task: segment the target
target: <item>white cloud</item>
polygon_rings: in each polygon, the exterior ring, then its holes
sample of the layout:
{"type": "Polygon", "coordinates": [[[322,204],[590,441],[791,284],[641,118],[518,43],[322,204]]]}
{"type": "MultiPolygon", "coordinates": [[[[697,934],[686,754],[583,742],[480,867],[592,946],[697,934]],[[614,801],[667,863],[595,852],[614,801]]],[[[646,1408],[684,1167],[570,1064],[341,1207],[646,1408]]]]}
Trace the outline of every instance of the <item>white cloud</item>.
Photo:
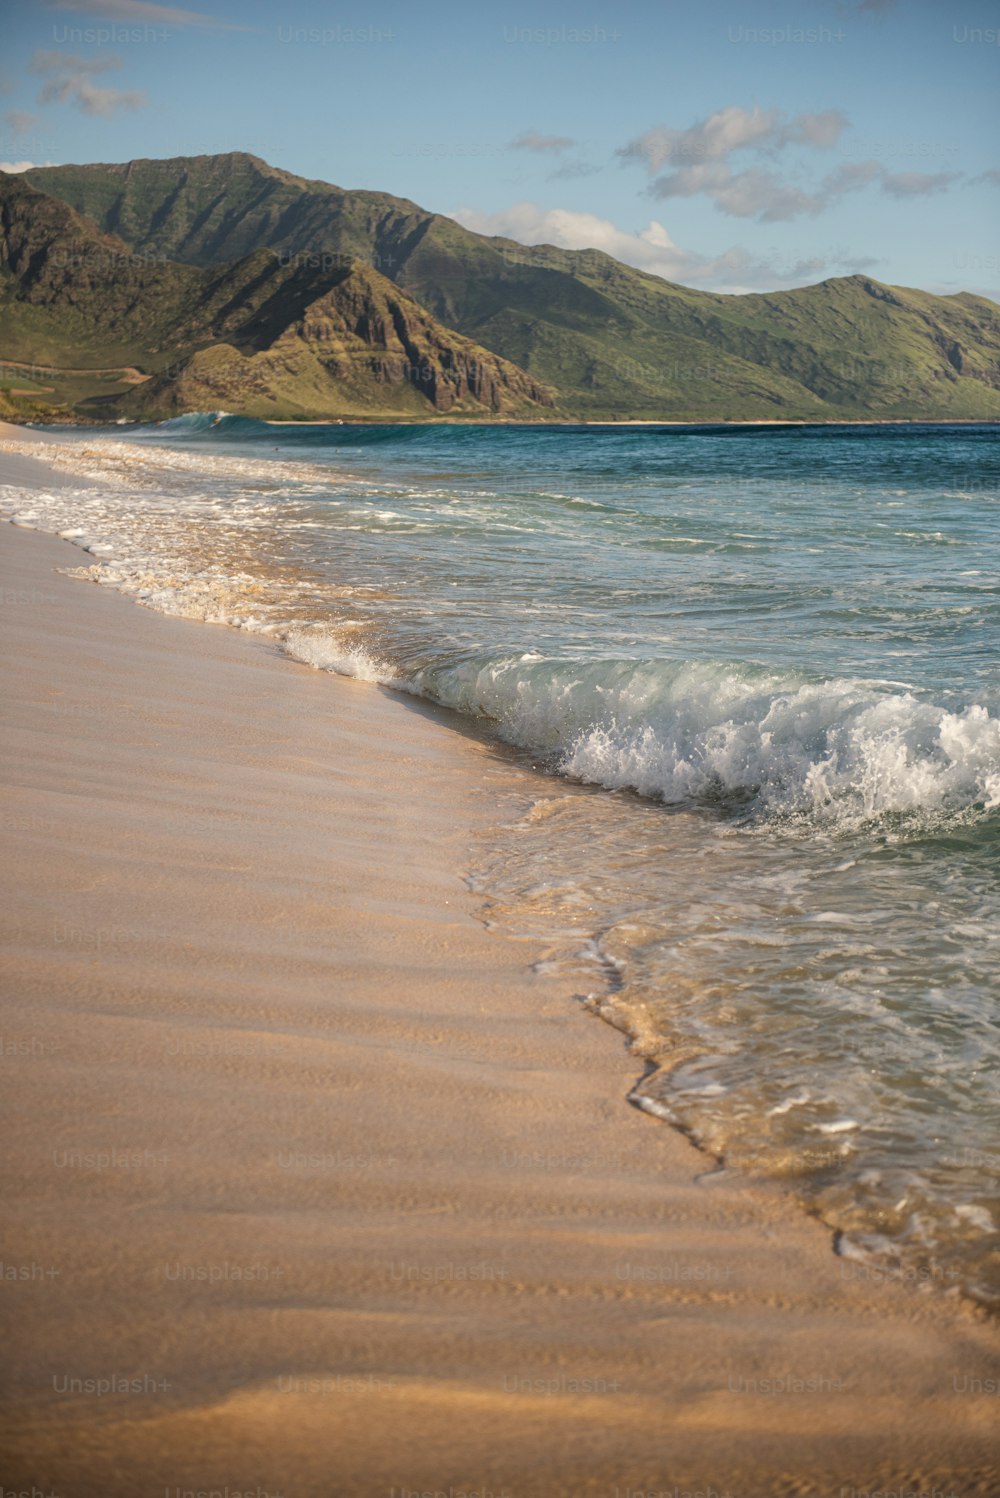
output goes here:
{"type": "Polygon", "coordinates": [[[91,57],[58,51],[36,51],[32,60],[32,72],[50,75],[39,95],[39,102],[44,104],[53,102],[73,105],[88,115],[108,115],[120,108],[134,109],[145,104],[145,96],[137,91],[98,85],[92,82],[93,76],[123,68],[122,58],[114,54],[91,57]]]}
{"type": "Polygon", "coordinates": [[[49,161],[38,163],[26,160],[12,162],[0,162],[0,171],[11,174],[17,174],[40,167],[50,166],[55,164],[49,161]]]}
{"type": "Polygon", "coordinates": [[[805,114],[795,117],[782,132],[781,144],[807,144],[820,149],[830,149],[835,145],[848,123],[846,116],[840,110],[828,110],[813,114],[805,114]]]}
{"type": "Polygon", "coordinates": [[[643,159],[650,175],[657,175],[665,166],[682,167],[692,162],[722,162],[738,151],[777,151],[795,143],[826,150],[835,144],[849,121],[839,109],[795,116],[789,121],[780,109],[763,110],[757,105],[750,109],[730,104],[683,130],[657,126],[621,148],[618,154],[624,158],[643,159]]]}
{"type": "Polygon", "coordinates": [[[624,160],[642,160],[651,178],[650,194],[658,199],[705,194],[725,214],[770,223],[819,213],[825,205],[823,197],[782,180],[774,171],[751,167],[735,172],[729,158],[745,151],[772,158],[793,145],[815,150],[830,150],[849,123],[843,112],[835,109],[787,117],[782,110],[730,105],[681,130],[658,126],[624,146],[618,153],[624,160]]]}
{"type": "Polygon", "coordinates": [[[143,106],[146,102],[145,95],[138,91],[128,91],[94,85],[88,78],[77,75],[71,75],[50,80],[42,90],[39,98],[42,103],[58,102],[74,105],[84,113],[93,116],[108,115],[120,108],[135,109],[143,106]]]}
{"type": "Polygon", "coordinates": [[[574,139],[552,135],[544,135],[532,129],[524,132],[511,142],[511,149],[524,149],[536,152],[557,152],[567,149],[575,144],[574,139]]]}
{"type": "Polygon", "coordinates": [[[884,191],[893,196],[902,198],[939,192],[947,189],[962,174],[946,172],[932,174],[916,172],[888,173],[884,171],[881,178],[881,184],[884,191]]]}
{"type": "Polygon", "coordinates": [[[462,208],[449,216],[479,234],[509,238],[526,245],[550,244],[567,250],[595,249],[634,267],[669,280],[720,291],[741,291],[769,289],[821,280],[824,273],[846,273],[867,268],[876,262],[851,258],[839,250],[831,254],[787,263],[778,257],[757,257],[741,246],[733,246],[718,256],[707,256],[682,249],[672,239],[664,225],[654,219],[637,234],[619,229],[612,221],[587,213],[542,208],[533,202],[521,202],[493,215],[462,208]]]}
{"type": "Polygon", "coordinates": [[[787,118],[782,111],[729,105],[682,131],[659,126],[630,142],[617,153],[624,160],[642,160],[651,179],[648,192],[655,199],[706,196],[721,213],[763,223],[784,222],[821,213],[837,198],[877,182],[883,192],[900,199],[944,190],[960,178],[961,173],[893,173],[877,161],[845,162],[813,189],[801,187],[775,170],[773,165],[780,153],[794,146],[827,152],[836,144],[849,122],[841,110],[831,109],[787,118]],[[746,151],[752,153],[766,165],[749,164],[735,170],[731,158],[746,151]]]}
{"type": "Polygon", "coordinates": [[[601,170],[600,166],[581,160],[565,162],[549,174],[548,180],[572,180],[579,179],[596,174],[601,170]]]}
{"type": "Polygon", "coordinates": [[[201,26],[232,30],[246,30],[250,28],[199,12],[172,6],[153,3],[149,0],[49,0],[53,8],[67,12],[97,16],[127,24],[201,26]]]}
{"type": "Polygon", "coordinates": [[[643,158],[649,174],[656,174],[669,164],[675,166],[695,160],[723,160],[733,152],[761,144],[774,135],[779,114],[778,110],[762,111],[756,105],[752,111],[738,106],[728,106],[685,130],[662,127],[654,127],[622,148],[619,153],[623,158],[643,158]]]}
{"type": "Polygon", "coordinates": [[[724,163],[705,163],[697,165],[685,166],[669,174],[659,177],[650,190],[656,197],[691,196],[703,193],[713,194],[726,188],[735,179],[732,170],[724,163]]]}
{"type": "Polygon", "coordinates": [[[884,170],[878,161],[869,160],[861,162],[846,162],[824,179],[823,190],[829,197],[861,189],[881,177],[884,170]]]}
{"type": "Polygon", "coordinates": [[[652,195],[660,199],[707,194],[721,211],[730,216],[753,218],[761,222],[778,222],[818,213],[825,205],[822,196],[808,193],[784,181],[772,172],[760,169],[751,169],[736,174],[725,164],[718,165],[689,167],[658,178],[651,186],[652,195]]]}
{"type": "Polygon", "coordinates": [[[78,74],[97,74],[121,69],[124,65],[121,57],[116,54],[88,57],[78,54],[54,50],[50,51],[36,50],[32,57],[31,70],[37,73],[60,72],[72,72],[78,74]]]}
{"type": "Polygon", "coordinates": [[[917,172],[892,173],[878,161],[869,160],[864,162],[847,162],[823,180],[822,190],[827,200],[842,194],[860,189],[874,182],[887,194],[899,198],[923,195],[942,191],[961,178],[961,173],[944,172],[933,174],[917,172]]]}
{"type": "Polygon", "coordinates": [[[8,111],[3,116],[4,122],[15,135],[24,134],[30,131],[38,122],[37,116],[25,111],[8,111]]]}
{"type": "Polygon", "coordinates": [[[732,182],[718,190],[715,195],[716,205],[724,212],[732,216],[754,218],[763,223],[789,221],[804,215],[816,215],[824,206],[823,199],[784,182],[772,173],[759,170],[751,170],[735,176],[732,182]]]}

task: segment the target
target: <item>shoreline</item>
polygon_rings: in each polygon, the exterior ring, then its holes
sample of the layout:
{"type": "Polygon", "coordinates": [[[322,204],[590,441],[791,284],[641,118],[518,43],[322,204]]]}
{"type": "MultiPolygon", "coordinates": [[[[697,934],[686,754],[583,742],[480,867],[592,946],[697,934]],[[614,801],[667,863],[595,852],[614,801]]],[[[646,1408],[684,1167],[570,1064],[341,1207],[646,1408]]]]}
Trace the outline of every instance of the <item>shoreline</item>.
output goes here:
{"type": "MultiPolygon", "coordinates": [[[[461,874],[471,840],[487,835],[501,805],[529,803],[538,780],[420,703],[296,664],[259,638],[154,614],[121,595],[58,575],[78,552],[55,537],[1,527],[8,643],[5,909],[11,958],[3,1025],[8,1073],[4,1264],[43,1272],[5,1287],[15,1377],[8,1376],[10,1487],[39,1480],[77,1495],[237,1483],[318,1495],[461,1486],[549,1496],[683,1485],[747,1495],[960,1484],[963,1497],[1000,1488],[993,1434],[996,1329],[969,1309],[832,1254],[829,1233],[779,1189],[712,1173],[687,1139],[623,1103],[641,1068],[612,1027],[588,1023],[558,980],[530,974],[531,947],[485,929],[461,874]]],[[[59,481],[44,464],[3,454],[7,482],[59,481]]]]}
{"type": "MultiPolygon", "coordinates": [[[[993,418],[889,418],[862,420],[842,419],[772,419],[740,420],[720,418],[713,420],[640,419],[594,419],[535,421],[471,418],[401,418],[397,416],[373,417],[368,420],[353,418],[280,419],[244,416],[237,412],[224,412],[225,416],[237,417],[280,429],[285,427],[334,426],[358,427],[392,425],[419,427],[432,426],[467,427],[523,427],[527,429],[578,427],[671,427],[695,429],[777,427],[821,427],[842,428],[889,426],[1000,426],[1000,420],[993,418]]],[[[116,422],[27,422],[0,421],[0,436],[5,426],[13,432],[42,432],[49,426],[67,426],[80,431],[127,431],[134,426],[162,425],[179,417],[151,418],[122,423],[116,422]]],[[[188,412],[183,415],[202,415],[208,412],[188,412]]]]}

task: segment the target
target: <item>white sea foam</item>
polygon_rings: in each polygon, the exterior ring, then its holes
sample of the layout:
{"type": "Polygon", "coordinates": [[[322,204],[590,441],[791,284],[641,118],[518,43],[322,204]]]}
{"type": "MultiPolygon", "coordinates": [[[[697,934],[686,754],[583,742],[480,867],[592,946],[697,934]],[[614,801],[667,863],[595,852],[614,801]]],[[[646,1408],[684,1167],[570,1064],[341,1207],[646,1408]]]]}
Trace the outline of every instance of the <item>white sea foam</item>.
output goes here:
{"type": "MultiPolygon", "coordinates": [[[[132,492],[135,470],[131,445],[103,440],[99,446],[100,483],[82,489],[7,490],[6,516],[15,523],[55,531],[90,553],[99,564],[85,573],[157,610],[277,635],[291,656],[323,669],[421,692],[462,711],[493,719],[505,739],[534,750],[551,752],[562,772],[585,781],[674,802],[750,798],[763,813],[807,813],[822,820],[864,820],[890,813],[945,814],[1000,806],[1000,721],[977,702],[954,711],[880,682],[847,678],[816,681],[745,664],[705,661],[558,660],[528,649],[500,658],[469,657],[408,676],[333,620],[297,619],[296,605],[318,606],[313,582],[273,571],[261,577],[252,537],[271,530],[279,508],[285,528],[295,525],[292,501],[242,490],[219,516],[217,494],[188,488],[187,468],[207,462],[200,453],[154,452],[186,470],[180,491],[165,488],[162,468],[139,499],[132,492]]],[[[211,456],[228,478],[260,474],[256,460],[211,456]]],[[[81,444],[74,460],[86,468],[90,449],[81,444]]],[[[272,464],[269,472],[308,466],[272,464]]],[[[150,450],[136,446],[134,451],[145,463],[150,450]]]]}
{"type": "Polygon", "coordinates": [[[0,444],[50,464],[61,471],[117,487],[144,488],[155,487],[166,474],[206,477],[277,481],[297,484],[329,481],[344,476],[340,470],[303,460],[269,460],[264,468],[259,458],[227,453],[196,451],[102,437],[95,441],[5,441],[0,444]]]}
{"type": "Polygon", "coordinates": [[[773,812],[808,812],[821,818],[864,819],[895,812],[944,813],[1000,806],[1000,721],[976,703],[956,713],[907,692],[887,692],[871,681],[847,679],[813,682],[744,665],[725,663],[527,661],[522,658],[464,663],[427,674],[427,691],[449,705],[492,717],[505,737],[523,746],[554,751],[563,773],[614,789],[628,788],[671,803],[752,794],[763,809],[773,812]]]}
{"type": "MultiPolygon", "coordinates": [[[[310,581],[254,568],[255,552],[246,548],[245,535],[270,524],[274,507],[260,498],[242,512],[227,511],[224,530],[214,537],[218,556],[197,529],[199,519],[215,506],[212,497],[186,491],[182,496],[152,487],[139,504],[120,490],[132,487],[113,464],[107,469],[102,462],[99,485],[77,489],[70,487],[29,492],[9,485],[1,489],[0,514],[12,524],[57,534],[94,559],[92,564],[62,569],[66,575],[108,586],[163,614],[230,626],[272,637],[292,658],[321,669],[370,681],[394,682],[393,667],[370,654],[357,640],[357,624],[295,619],[296,606],[322,607],[318,587],[310,581]],[[238,565],[245,554],[250,566],[238,565]]],[[[101,448],[124,449],[126,444],[102,442],[101,448]]]]}
{"type": "Polygon", "coordinates": [[[282,643],[284,650],[291,658],[319,669],[361,680],[389,685],[398,684],[392,666],[361,647],[345,643],[344,637],[327,628],[314,629],[292,628],[283,634],[282,643]]]}

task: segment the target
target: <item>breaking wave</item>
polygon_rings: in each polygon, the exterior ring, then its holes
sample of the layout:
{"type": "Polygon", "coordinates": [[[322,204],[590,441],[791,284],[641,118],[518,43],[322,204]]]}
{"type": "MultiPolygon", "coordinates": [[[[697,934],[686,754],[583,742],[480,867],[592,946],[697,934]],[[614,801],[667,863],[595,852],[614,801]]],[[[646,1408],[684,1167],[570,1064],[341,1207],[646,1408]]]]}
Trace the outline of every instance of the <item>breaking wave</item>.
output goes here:
{"type": "Polygon", "coordinates": [[[506,741],[549,754],[562,773],[612,789],[628,789],[669,803],[742,801],[765,814],[803,813],[839,820],[861,820],[893,813],[950,814],[1000,806],[1000,720],[975,703],[953,711],[908,692],[861,679],[814,680],[744,664],[713,662],[544,660],[527,655],[490,662],[465,661],[419,674],[413,685],[446,706],[491,719],[506,741]]]}

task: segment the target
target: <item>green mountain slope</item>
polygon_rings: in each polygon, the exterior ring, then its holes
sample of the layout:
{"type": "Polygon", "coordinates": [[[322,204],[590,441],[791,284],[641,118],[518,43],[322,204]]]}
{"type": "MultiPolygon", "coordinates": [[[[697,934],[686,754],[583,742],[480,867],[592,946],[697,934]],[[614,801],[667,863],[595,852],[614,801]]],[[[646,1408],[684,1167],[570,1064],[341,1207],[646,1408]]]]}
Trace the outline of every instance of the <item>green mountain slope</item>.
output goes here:
{"type": "Polygon", "coordinates": [[[287,265],[318,266],[364,260],[409,292],[432,316],[557,389],[562,410],[583,417],[625,417],[699,420],[746,419],[1000,418],[1000,307],[968,294],[945,297],[883,285],[865,276],[838,278],[795,291],[739,296],[700,292],[627,267],[597,251],[568,251],[476,235],[450,220],[383,193],[348,191],[273,168],[252,155],[234,155],[39,169],[26,174],[38,187],[63,199],[146,258],[167,257],[202,267],[267,246],[287,265]]]}
{"type": "Polygon", "coordinates": [[[249,415],[281,417],[470,415],[531,417],[552,408],[552,396],[533,377],[440,324],[400,288],[363,262],[328,256],[288,257],[260,248],[235,263],[204,267],[170,262],[149,251],[134,254],[122,239],[101,230],[72,208],[16,177],[0,175],[0,310],[7,367],[28,386],[60,375],[69,380],[68,403],[81,414],[164,416],[187,410],[223,406],[249,415]]]}
{"type": "Polygon", "coordinates": [[[204,265],[238,259],[263,246],[291,253],[327,249],[349,258],[364,258],[386,272],[405,260],[431,217],[411,202],[374,192],[346,192],[327,183],[299,178],[242,152],[225,155],[136,161],[120,165],[102,164],[40,168],[24,174],[39,189],[63,200],[146,256],[204,265]]]}

